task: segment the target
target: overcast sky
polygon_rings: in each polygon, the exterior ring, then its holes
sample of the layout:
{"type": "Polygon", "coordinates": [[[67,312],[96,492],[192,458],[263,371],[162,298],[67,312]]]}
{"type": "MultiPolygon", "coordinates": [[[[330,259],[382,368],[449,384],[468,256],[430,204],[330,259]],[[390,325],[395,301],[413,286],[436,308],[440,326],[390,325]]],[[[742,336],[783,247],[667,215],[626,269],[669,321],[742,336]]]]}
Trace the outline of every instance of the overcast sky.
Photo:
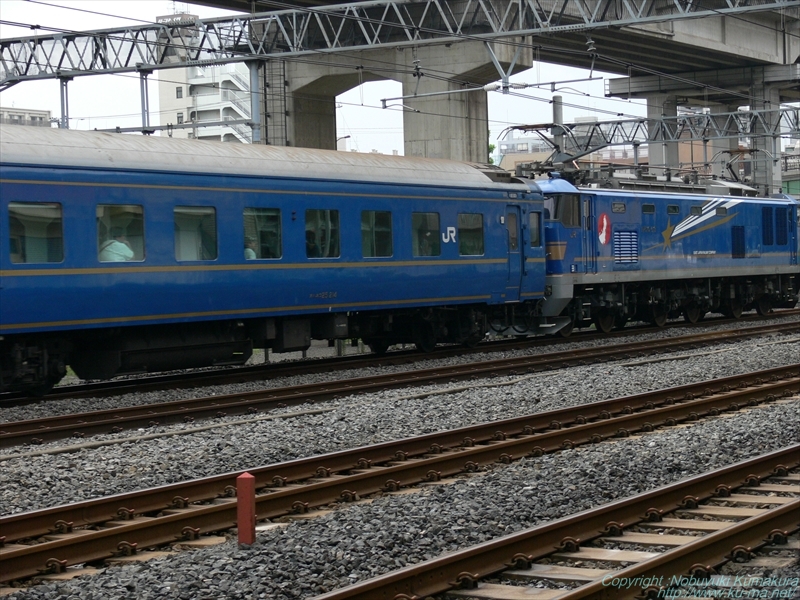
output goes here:
{"type": "MultiPolygon", "coordinates": [[[[32,26],[41,26],[40,33],[48,34],[47,27],[81,31],[154,22],[157,16],[185,12],[207,18],[233,13],[184,3],[159,0],[54,0],[46,2],[23,0],[0,0],[0,39],[26,37],[36,34],[32,26]],[[18,28],[7,23],[21,24],[18,28]]],[[[550,86],[520,90],[521,98],[490,91],[489,98],[490,139],[494,142],[507,127],[522,124],[550,122],[552,118],[551,100],[554,93],[563,97],[565,122],[572,122],[578,117],[595,117],[599,120],[643,116],[646,111],[641,101],[632,102],[604,98],[604,77],[614,77],[594,71],[595,80],[563,83],[553,93],[550,86]]],[[[351,136],[346,140],[349,148],[368,153],[374,149],[389,155],[394,149],[403,154],[402,111],[381,108],[381,99],[402,96],[400,83],[381,82],[363,85],[337,97],[337,137],[351,136]]],[[[70,128],[83,129],[141,126],[140,78],[133,74],[77,77],[68,84],[70,128]]],[[[53,117],[60,117],[59,84],[57,80],[21,82],[0,94],[0,106],[50,110],[53,117]]],[[[532,84],[564,81],[589,77],[589,71],[538,63],[532,69],[512,77],[512,81],[532,84]]],[[[159,124],[157,73],[152,76],[149,91],[152,124],[159,124]]]]}

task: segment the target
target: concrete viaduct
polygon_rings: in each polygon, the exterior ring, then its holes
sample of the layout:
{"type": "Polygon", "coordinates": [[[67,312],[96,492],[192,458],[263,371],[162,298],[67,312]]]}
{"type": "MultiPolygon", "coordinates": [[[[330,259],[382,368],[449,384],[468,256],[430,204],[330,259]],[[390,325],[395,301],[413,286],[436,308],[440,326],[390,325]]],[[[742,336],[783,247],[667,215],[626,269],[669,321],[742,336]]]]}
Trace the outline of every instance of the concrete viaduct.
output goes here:
{"type": "MultiPolygon", "coordinates": [[[[609,81],[607,96],[648,99],[648,118],[674,117],[679,106],[709,107],[712,112],[731,112],[744,105],[754,109],[779,108],[782,102],[800,101],[800,2],[781,0],[752,3],[741,0],[717,0],[700,3],[662,0],[450,0],[374,0],[330,7],[324,0],[297,0],[287,4],[266,0],[193,0],[197,4],[243,11],[243,18],[202,22],[201,43],[211,38],[211,46],[187,51],[186,30],[197,39],[197,24],[175,24],[143,33],[141,28],[86,33],[85,38],[54,36],[49,45],[41,39],[0,40],[0,89],[32,78],[59,77],[63,82],[77,75],[132,70],[147,74],[156,69],[214,62],[245,61],[251,63],[251,81],[262,94],[254,121],[254,137],[263,143],[332,149],[336,147],[335,96],[362,83],[389,79],[401,82],[405,105],[414,110],[404,114],[404,154],[479,162],[488,161],[488,93],[481,89],[467,93],[431,94],[478,88],[530,68],[535,60],[618,73],[624,77],[609,81]],[[113,49],[119,38],[142,47],[132,61],[113,49]]],[[[780,190],[780,170],[775,160],[754,163],[754,179],[770,191],[780,190]]],[[[650,165],[677,166],[676,143],[650,144],[650,165]]],[[[776,151],[776,137],[753,137],[754,145],[772,157],[776,151]]],[[[730,149],[736,138],[713,141],[715,151],[730,149]]]]}

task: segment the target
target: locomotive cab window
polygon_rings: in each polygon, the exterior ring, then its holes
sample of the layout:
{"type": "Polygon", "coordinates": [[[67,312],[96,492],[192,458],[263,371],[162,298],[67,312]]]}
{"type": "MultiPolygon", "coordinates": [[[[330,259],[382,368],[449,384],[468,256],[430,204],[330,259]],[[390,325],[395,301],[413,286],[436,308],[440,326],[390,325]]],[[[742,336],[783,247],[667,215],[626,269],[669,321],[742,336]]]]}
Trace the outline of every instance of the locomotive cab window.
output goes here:
{"type": "Polygon", "coordinates": [[[691,215],[701,215],[702,213],[702,206],[696,205],[691,207],[690,212],[691,215]]]}
{"type": "Polygon", "coordinates": [[[680,214],[680,209],[678,205],[668,205],[667,208],[667,214],[670,215],[676,214],[680,214]]]}
{"type": "Polygon", "coordinates": [[[643,204],[642,207],[642,213],[645,214],[655,214],[656,210],[655,209],[655,205],[653,204],[643,204]]]}
{"type": "Polygon", "coordinates": [[[478,256],[484,254],[484,244],[483,215],[475,213],[458,213],[458,231],[459,253],[462,256],[478,256]]]}
{"type": "Polygon", "coordinates": [[[306,256],[310,258],[336,258],[340,256],[340,243],[339,210],[310,209],[306,211],[305,232],[306,256]]]}
{"type": "Polygon", "coordinates": [[[391,257],[393,253],[392,226],[391,212],[387,211],[361,211],[362,256],[366,258],[385,257],[391,257]]]}
{"type": "Polygon", "coordinates": [[[281,258],[282,254],[281,223],[280,209],[247,207],[243,212],[244,234],[244,258],[248,260],[281,258]]]}
{"type": "Polygon", "coordinates": [[[566,227],[579,227],[581,222],[580,219],[580,196],[577,194],[558,194],[545,199],[545,218],[551,218],[562,223],[566,227]]]}
{"type": "Polygon", "coordinates": [[[175,258],[179,261],[194,261],[215,260],[217,256],[217,239],[216,212],[213,207],[182,206],[174,208],[175,258]]]}
{"type": "Polygon", "coordinates": [[[10,242],[9,255],[11,262],[16,264],[57,263],[62,262],[64,257],[63,248],[63,235],[62,212],[61,204],[55,203],[32,203],[10,202],[8,206],[10,242]]]}
{"type": "Polygon", "coordinates": [[[438,213],[412,213],[412,255],[416,257],[425,256],[438,256],[441,254],[440,237],[440,222],[438,213]]]}
{"type": "Polygon", "coordinates": [[[626,211],[626,206],[624,202],[612,202],[612,212],[615,213],[625,213],[626,211]]]}
{"type": "Polygon", "coordinates": [[[145,256],[143,217],[143,207],[138,205],[97,205],[96,210],[98,261],[106,262],[143,261],[145,256]]]}

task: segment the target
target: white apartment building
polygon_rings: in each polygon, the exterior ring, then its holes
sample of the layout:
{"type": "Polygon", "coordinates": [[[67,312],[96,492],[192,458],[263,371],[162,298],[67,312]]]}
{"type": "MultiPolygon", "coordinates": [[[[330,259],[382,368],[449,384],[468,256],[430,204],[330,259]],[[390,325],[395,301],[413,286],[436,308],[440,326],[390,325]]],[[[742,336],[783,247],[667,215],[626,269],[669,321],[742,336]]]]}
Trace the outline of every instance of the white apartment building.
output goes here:
{"type": "Polygon", "coordinates": [[[0,123],[44,127],[51,127],[51,112],[44,110],[38,110],[10,107],[0,107],[0,123]]]}
{"type": "MultiPolygon", "coordinates": [[[[159,86],[159,105],[160,121],[162,125],[178,125],[191,124],[197,126],[189,128],[177,128],[161,134],[179,138],[188,138],[228,142],[251,143],[252,131],[250,127],[241,123],[224,124],[227,122],[250,118],[250,75],[248,67],[241,62],[214,66],[191,66],[184,68],[158,70],[159,86]],[[202,123],[220,123],[208,126],[202,123]]],[[[159,22],[173,22],[177,20],[187,23],[185,40],[191,40],[192,24],[197,17],[191,15],[182,14],[158,17],[159,22]]],[[[176,57],[176,62],[186,58],[176,57]]]]}

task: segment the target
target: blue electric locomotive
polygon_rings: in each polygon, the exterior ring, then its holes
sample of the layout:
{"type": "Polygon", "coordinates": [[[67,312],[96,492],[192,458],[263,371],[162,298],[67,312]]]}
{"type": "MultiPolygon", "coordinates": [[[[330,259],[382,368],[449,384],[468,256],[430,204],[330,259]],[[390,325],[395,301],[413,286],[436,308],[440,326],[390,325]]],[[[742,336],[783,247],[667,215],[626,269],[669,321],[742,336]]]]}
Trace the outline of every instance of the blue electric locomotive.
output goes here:
{"type": "Polygon", "coordinates": [[[256,346],[279,352],[306,349],[312,339],[361,338],[379,353],[391,344],[411,342],[426,350],[439,342],[476,343],[490,331],[523,334],[555,329],[569,319],[541,313],[545,290],[543,198],[537,187],[457,162],[264,146],[249,146],[3,125],[0,144],[0,390],[45,391],[62,378],[68,363],[82,379],[106,378],[120,374],[216,364],[242,364],[256,346]]]}
{"type": "Polygon", "coordinates": [[[788,197],[778,198],[713,197],[696,194],[676,194],[576,187],[558,177],[536,182],[545,195],[546,284],[547,298],[543,305],[543,315],[569,315],[572,325],[585,326],[592,324],[605,333],[633,318],[663,325],[667,318],[681,315],[692,324],[711,311],[738,318],[745,309],[755,308],[762,315],[774,308],[795,306],[800,284],[797,249],[800,242],[800,218],[797,201],[788,197]]]}

